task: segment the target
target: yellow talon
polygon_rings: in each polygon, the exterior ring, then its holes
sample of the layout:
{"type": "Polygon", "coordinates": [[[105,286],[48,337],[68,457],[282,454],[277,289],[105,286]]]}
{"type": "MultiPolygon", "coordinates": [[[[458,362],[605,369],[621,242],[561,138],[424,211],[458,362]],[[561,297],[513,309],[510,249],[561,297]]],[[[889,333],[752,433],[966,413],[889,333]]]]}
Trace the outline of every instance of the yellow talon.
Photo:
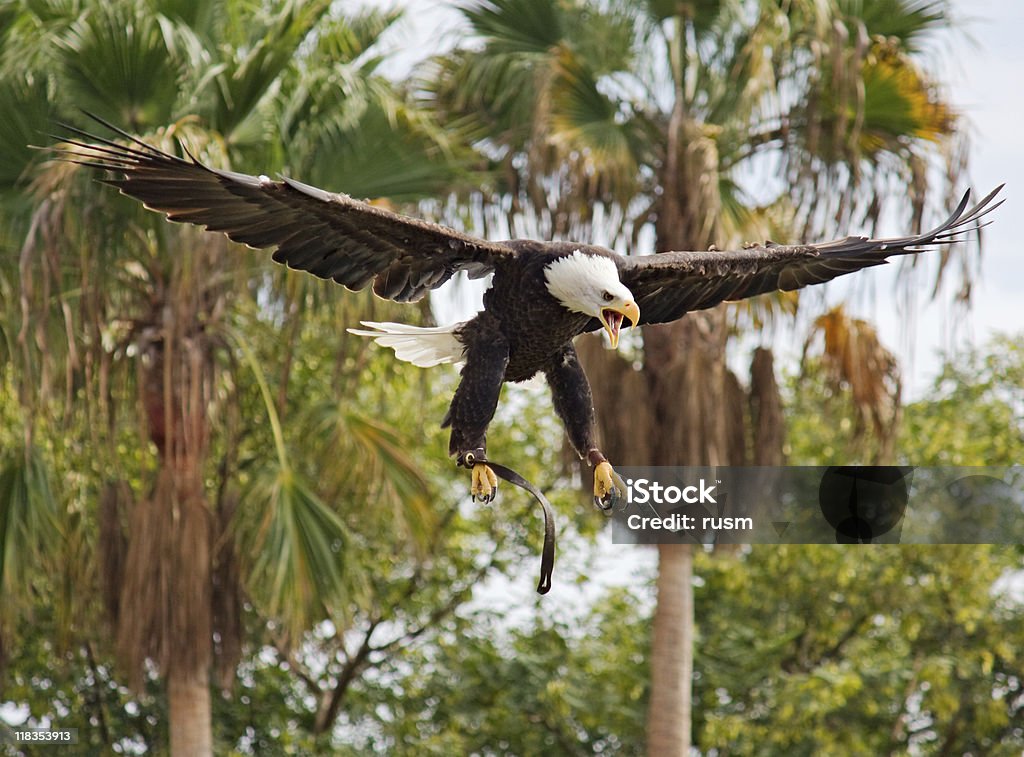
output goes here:
{"type": "Polygon", "coordinates": [[[603,509],[609,508],[619,493],[615,483],[615,476],[613,468],[606,460],[597,464],[594,473],[594,492],[595,504],[603,509]]]}
{"type": "Polygon", "coordinates": [[[473,466],[472,471],[472,477],[471,496],[475,501],[478,497],[481,501],[488,502],[493,501],[497,491],[498,480],[496,475],[490,467],[483,463],[478,463],[473,466]]]}

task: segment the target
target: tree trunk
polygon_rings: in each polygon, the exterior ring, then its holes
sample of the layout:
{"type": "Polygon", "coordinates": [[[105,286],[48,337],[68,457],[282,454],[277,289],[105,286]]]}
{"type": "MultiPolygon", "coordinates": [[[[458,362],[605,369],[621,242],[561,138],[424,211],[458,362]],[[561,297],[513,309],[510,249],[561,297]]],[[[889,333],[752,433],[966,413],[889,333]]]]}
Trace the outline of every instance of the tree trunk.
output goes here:
{"type": "MultiPolygon", "coordinates": [[[[166,682],[171,755],[183,757],[212,756],[211,673],[213,630],[213,540],[218,531],[207,494],[204,474],[208,458],[214,379],[213,343],[203,333],[197,292],[202,291],[183,280],[160,309],[161,329],[139,344],[148,356],[140,371],[140,399],[146,413],[148,434],[157,451],[159,466],[151,494],[133,509],[118,609],[118,652],[135,688],[142,689],[148,661],[155,662],[166,682]]],[[[220,631],[231,631],[231,623],[220,625],[220,631]]],[[[221,638],[221,648],[234,640],[221,638]]],[[[230,579],[230,571],[219,577],[230,579]]],[[[219,586],[221,593],[231,587],[219,586]]]]}
{"type": "Polygon", "coordinates": [[[167,673],[167,690],[169,706],[170,740],[170,752],[173,757],[206,757],[212,755],[212,732],[209,670],[189,671],[174,665],[167,673]]]}
{"type": "MultiPolygon", "coordinates": [[[[676,323],[644,328],[644,373],[660,425],[651,464],[662,466],[721,465],[736,461],[733,441],[737,438],[726,411],[733,404],[727,396],[732,385],[723,356],[729,332],[722,308],[693,314],[676,323]]],[[[693,558],[692,545],[659,545],[659,569],[651,657],[651,692],[647,720],[647,752],[653,757],[688,754],[692,743],[692,684],[694,653],[693,558]]],[[[681,74],[676,75],[677,92],[667,137],[662,202],[656,223],[657,250],[702,249],[717,241],[717,221],[720,210],[717,147],[685,113],[681,74]]]]}
{"type": "MultiPolygon", "coordinates": [[[[728,461],[729,432],[722,394],[728,385],[721,341],[726,333],[723,314],[715,311],[690,315],[680,323],[644,328],[645,357],[643,370],[658,423],[651,465],[666,466],[722,465],[728,461]]],[[[692,678],[694,661],[693,550],[691,545],[659,545],[659,566],[651,657],[651,694],[647,718],[647,753],[653,757],[688,754],[692,743],[692,678]]]]}
{"type": "Polygon", "coordinates": [[[687,544],[659,544],[659,570],[657,582],[657,605],[654,617],[651,662],[651,698],[648,706],[647,725],[647,753],[653,756],[688,755],[691,742],[693,651],[694,634],[692,567],[692,546],[687,544]]]}
{"type": "MultiPolygon", "coordinates": [[[[770,448],[758,453],[766,462],[782,454],[781,413],[770,352],[759,353],[753,369],[751,398],[727,366],[724,354],[731,330],[725,309],[719,308],[691,313],[676,323],[643,326],[643,367],[637,376],[630,363],[590,342],[580,354],[596,387],[595,396],[602,444],[614,465],[699,466],[741,465],[749,460],[746,421],[747,407],[758,424],[752,441],[770,448]],[[629,448],[615,442],[627,438],[633,446],[629,448]]],[[[695,631],[692,545],[659,545],[659,569],[651,655],[651,695],[647,717],[647,752],[653,757],[688,754],[692,743],[692,687],[695,631]]],[[[685,22],[681,16],[674,42],[679,46],[673,57],[676,98],[665,136],[665,150],[660,179],[661,193],[655,221],[656,250],[700,250],[725,241],[718,238],[721,206],[717,144],[685,110],[682,68],[685,58],[685,22]]]]}

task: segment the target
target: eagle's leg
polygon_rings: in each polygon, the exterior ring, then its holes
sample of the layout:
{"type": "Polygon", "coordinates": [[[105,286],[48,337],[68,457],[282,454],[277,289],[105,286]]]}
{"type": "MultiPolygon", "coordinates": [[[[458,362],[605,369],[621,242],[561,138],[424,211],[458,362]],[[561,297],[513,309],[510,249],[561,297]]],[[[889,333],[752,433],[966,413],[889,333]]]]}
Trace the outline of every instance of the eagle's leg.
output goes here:
{"type": "Polygon", "coordinates": [[[508,344],[499,333],[467,328],[462,336],[466,344],[465,356],[466,362],[461,374],[461,380],[442,426],[451,426],[449,454],[457,456],[457,463],[472,470],[471,494],[474,500],[478,498],[485,502],[493,501],[497,492],[497,476],[486,463],[486,430],[495,412],[509,357],[508,344]]]}
{"type": "Polygon", "coordinates": [[[595,414],[590,386],[573,345],[568,344],[545,372],[551,390],[554,407],[566,430],[571,443],[578,455],[594,467],[594,503],[603,510],[611,509],[620,493],[615,483],[612,467],[597,446],[595,414]]]}

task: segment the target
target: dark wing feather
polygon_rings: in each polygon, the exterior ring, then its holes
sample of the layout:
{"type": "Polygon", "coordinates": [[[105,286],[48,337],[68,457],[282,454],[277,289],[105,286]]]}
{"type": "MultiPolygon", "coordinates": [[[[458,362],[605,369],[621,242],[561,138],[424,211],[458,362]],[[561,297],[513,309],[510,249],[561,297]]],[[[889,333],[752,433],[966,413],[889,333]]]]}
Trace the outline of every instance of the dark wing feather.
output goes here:
{"type": "Polygon", "coordinates": [[[619,259],[620,279],[636,297],[643,323],[661,323],[678,319],[687,312],[712,307],[724,301],[737,300],[776,290],[788,291],[828,281],[861,269],[886,263],[888,257],[923,252],[923,246],[960,242],[966,233],[979,226],[978,220],[1002,204],[993,200],[1003,187],[999,186],[972,208],[967,209],[970,193],[966,193],[956,210],[943,224],[923,234],[898,238],[878,239],[852,236],[823,244],[783,246],[770,244],[737,251],[673,252],[619,259]]]}
{"type": "Polygon", "coordinates": [[[462,269],[477,278],[493,270],[500,260],[516,256],[510,247],[476,238],[435,224],[405,216],[286,178],[279,181],[207,167],[190,155],[186,160],[163,152],[98,119],[130,142],[128,146],[69,127],[64,127],[86,141],[68,140],[56,152],[63,159],[120,174],[120,178],[104,180],[149,208],[166,214],[169,220],[194,224],[224,233],[233,240],[257,248],[275,247],[274,260],[359,291],[372,281],[377,295],[401,302],[415,301],[462,269]]]}

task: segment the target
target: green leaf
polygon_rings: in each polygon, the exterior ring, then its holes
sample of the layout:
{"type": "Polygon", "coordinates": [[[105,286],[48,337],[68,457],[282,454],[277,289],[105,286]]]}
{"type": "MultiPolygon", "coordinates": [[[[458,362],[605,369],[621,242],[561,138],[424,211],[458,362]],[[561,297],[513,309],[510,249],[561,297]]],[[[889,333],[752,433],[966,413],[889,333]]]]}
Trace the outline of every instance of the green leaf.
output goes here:
{"type": "Polygon", "coordinates": [[[914,53],[920,51],[925,35],[952,23],[949,0],[836,0],[841,14],[851,23],[863,23],[869,35],[896,38],[907,52],[914,53]]]}
{"type": "Polygon", "coordinates": [[[284,7],[266,26],[259,36],[253,39],[250,47],[235,50],[233,55],[223,61],[224,69],[216,78],[216,106],[211,118],[215,128],[229,138],[235,131],[244,132],[243,127],[263,98],[269,93],[283,71],[292,63],[300,46],[329,7],[328,0],[309,2],[302,0],[289,0],[284,7]]]}
{"type": "Polygon", "coordinates": [[[600,91],[598,81],[580,60],[568,53],[559,56],[559,70],[551,91],[553,140],[564,144],[565,151],[587,151],[593,170],[622,177],[628,177],[635,173],[637,166],[631,147],[632,130],[630,122],[624,118],[620,119],[618,105],[600,91]]]}
{"type": "Polygon", "coordinates": [[[0,460],[0,593],[12,599],[25,597],[31,585],[33,575],[41,566],[41,554],[45,551],[55,551],[59,546],[58,504],[50,488],[50,473],[38,450],[32,449],[9,450],[0,460]]]}
{"type": "Polygon", "coordinates": [[[0,78],[0,110],[6,115],[0,121],[0,189],[22,187],[27,181],[26,169],[32,162],[40,159],[41,154],[29,147],[47,142],[45,133],[51,129],[55,111],[49,92],[48,81],[42,76],[0,78]]]}
{"type": "Polygon", "coordinates": [[[63,54],[64,76],[74,89],[62,93],[66,99],[117,124],[137,130],[168,122],[174,110],[180,71],[166,45],[161,27],[154,15],[146,11],[144,3],[131,0],[115,0],[115,2],[94,5],[78,19],[57,43],[63,54]]]}
{"type": "Polygon", "coordinates": [[[279,618],[293,638],[298,638],[302,631],[325,617],[339,613],[351,596],[352,588],[358,584],[357,568],[346,560],[347,531],[338,516],[317,497],[309,484],[287,469],[272,466],[260,472],[247,498],[251,514],[263,513],[257,529],[245,541],[251,557],[250,589],[262,612],[273,618],[279,618]]]}
{"type": "Polygon", "coordinates": [[[476,34],[485,38],[498,52],[545,54],[562,39],[564,31],[560,4],[547,0],[484,0],[477,3],[463,6],[462,11],[476,34]]]}

